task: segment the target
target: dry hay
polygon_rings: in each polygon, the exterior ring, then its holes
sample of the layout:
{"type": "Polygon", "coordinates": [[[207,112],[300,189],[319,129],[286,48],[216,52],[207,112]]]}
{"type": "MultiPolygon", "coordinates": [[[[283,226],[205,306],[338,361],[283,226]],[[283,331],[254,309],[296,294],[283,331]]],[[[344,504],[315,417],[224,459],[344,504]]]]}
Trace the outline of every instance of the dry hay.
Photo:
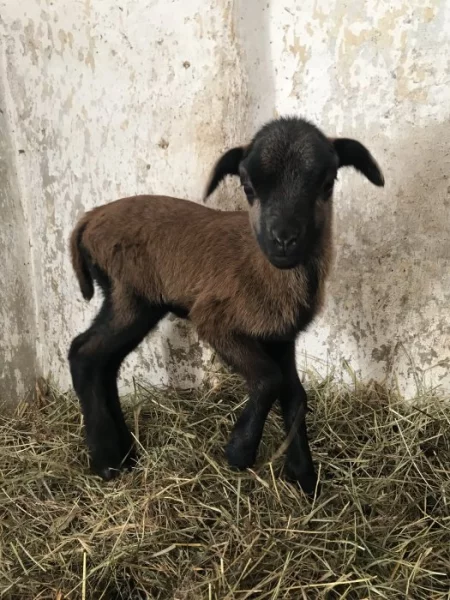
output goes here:
{"type": "Polygon", "coordinates": [[[312,383],[309,422],[314,459],[319,466],[323,493],[311,503],[300,491],[279,478],[283,457],[276,456],[282,437],[278,413],[269,418],[256,470],[237,475],[226,467],[222,453],[231,425],[245,397],[241,383],[231,377],[219,388],[187,393],[137,388],[128,411],[141,444],[140,468],[107,485],[88,472],[77,401],[50,389],[36,406],[21,405],[15,417],[2,419],[0,427],[0,597],[17,599],[78,598],[232,599],[405,598],[428,600],[450,598],[450,404],[429,395],[407,405],[377,387],[345,389],[330,382],[312,383]]]}

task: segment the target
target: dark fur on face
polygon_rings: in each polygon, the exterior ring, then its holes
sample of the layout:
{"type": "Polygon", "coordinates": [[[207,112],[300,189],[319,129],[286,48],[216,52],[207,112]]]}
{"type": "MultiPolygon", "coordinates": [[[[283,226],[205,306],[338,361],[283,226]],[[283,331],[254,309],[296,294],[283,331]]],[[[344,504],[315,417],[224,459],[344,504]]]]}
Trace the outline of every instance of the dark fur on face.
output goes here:
{"type": "Polygon", "coordinates": [[[234,148],[225,153],[216,164],[206,193],[207,198],[227,174],[239,176],[250,207],[250,218],[254,234],[262,250],[271,263],[278,268],[292,268],[305,263],[315,252],[329,213],[334,184],[339,167],[352,166],[368,178],[374,185],[384,186],[384,178],[375,160],[367,149],[358,141],[344,138],[330,139],[312,124],[304,120],[292,117],[274,120],[261,128],[248,146],[234,148]]]}

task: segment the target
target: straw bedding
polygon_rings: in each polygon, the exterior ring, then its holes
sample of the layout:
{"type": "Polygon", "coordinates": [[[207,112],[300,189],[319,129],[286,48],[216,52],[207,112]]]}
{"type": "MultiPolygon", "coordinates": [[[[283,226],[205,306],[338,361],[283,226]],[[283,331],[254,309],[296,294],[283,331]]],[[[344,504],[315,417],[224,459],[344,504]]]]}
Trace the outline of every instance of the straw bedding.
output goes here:
{"type": "Polygon", "coordinates": [[[222,447],[246,395],[240,380],[224,376],[219,386],[188,392],[149,389],[139,386],[125,404],[128,418],[140,443],[139,468],[107,484],[88,472],[78,402],[69,394],[61,394],[41,382],[36,403],[20,405],[15,414],[0,420],[0,597],[16,599],[96,599],[143,598],[187,600],[194,599],[258,599],[373,598],[450,599],[450,403],[429,393],[407,404],[379,387],[356,385],[346,388],[331,381],[310,382],[311,411],[308,418],[313,455],[320,472],[322,494],[312,502],[281,477],[283,458],[279,450],[283,438],[278,411],[269,417],[255,470],[235,474],[225,464],[222,447]]]}

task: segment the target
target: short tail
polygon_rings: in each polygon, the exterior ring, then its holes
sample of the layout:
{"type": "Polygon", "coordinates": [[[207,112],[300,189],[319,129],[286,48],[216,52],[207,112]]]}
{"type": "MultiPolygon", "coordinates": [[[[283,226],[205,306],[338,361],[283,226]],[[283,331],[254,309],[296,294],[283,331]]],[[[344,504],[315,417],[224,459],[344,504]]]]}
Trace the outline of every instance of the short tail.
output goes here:
{"type": "Polygon", "coordinates": [[[70,242],[70,247],[72,263],[80,288],[83,298],[88,301],[94,296],[94,282],[87,263],[85,252],[83,252],[82,243],[82,236],[87,223],[84,217],[82,218],[75,227],[71,235],[70,242]]]}

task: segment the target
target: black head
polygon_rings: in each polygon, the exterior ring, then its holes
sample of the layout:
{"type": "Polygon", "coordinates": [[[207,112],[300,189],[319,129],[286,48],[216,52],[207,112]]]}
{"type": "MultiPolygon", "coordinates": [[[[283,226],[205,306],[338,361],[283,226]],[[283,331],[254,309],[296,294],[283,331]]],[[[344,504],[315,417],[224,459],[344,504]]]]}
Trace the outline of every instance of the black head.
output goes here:
{"type": "Polygon", "coordinates": [[[205,199],[211,194],[226,175],[239,176],[250,207],[250,217],[254,233],[262,250],[270,262],[278,268],[292,268],[305,263],[314,251],[324,229],[331,220],[331,201],[338,168],[345,166],[353,166],[375,185],[384,186],[384,180],[381,170],[368,150],[358,141],[344,138],[330,139],[313,125],[299,118],[281,118],[268,123],[256,135],[248,146],[234,148],[225,153],[215,165],[206,193],[205,199]]]}

